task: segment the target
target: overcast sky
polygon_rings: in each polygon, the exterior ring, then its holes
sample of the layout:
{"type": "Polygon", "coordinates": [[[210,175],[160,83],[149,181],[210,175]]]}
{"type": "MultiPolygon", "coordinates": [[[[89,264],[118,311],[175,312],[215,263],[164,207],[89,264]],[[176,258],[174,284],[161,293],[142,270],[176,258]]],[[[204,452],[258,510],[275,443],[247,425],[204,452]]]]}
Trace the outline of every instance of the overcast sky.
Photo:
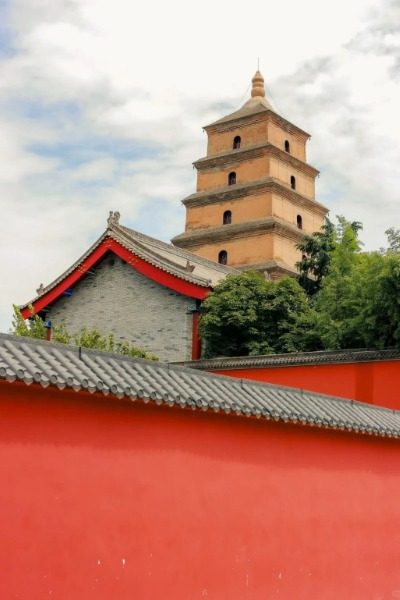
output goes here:
{"type": "Polygon", "coordinates": [[[105,229],[108,210],[119,210],[124,224],[165,240],[184,230],[184,212],[180,200],[195,190],[195,175],[191,163],[206,153],[206,136],[201,126],[238,108],[248,98],[250,81],[259,57],[268,95],[281,115],[312,134],[307,159],[322,172],[317,182],[317,199],[329,208],[333,217],[338,213],[364,224],[363,240],[368,250],[385,245],[384,230],[391,226],[400,227],[400,116],[400,0],[259,0],[242,3],[225,0],[182,1],[79,0],[0,0],[0,265],[0,332],[9,330],[12,303],[22,304],[34,296],[39,283],[47,284],[78,258],[105,229]]]}

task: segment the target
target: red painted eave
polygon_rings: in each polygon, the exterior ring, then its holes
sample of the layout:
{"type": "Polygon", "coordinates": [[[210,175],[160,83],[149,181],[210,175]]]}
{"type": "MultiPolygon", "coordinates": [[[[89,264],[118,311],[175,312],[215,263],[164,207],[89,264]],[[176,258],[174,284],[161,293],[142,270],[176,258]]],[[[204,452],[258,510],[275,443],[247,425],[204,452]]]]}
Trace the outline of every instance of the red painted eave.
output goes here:
{"type": "MultiPolygon", "coordinates": [[[[73,272],[66,276],[60,283],[37,299],[32,304],[35,315],[36,314],[55,301],[68,289],[78,282],[86,273],[93,266],[108,252],[112,252],[146,277],[178,293],[194,299],[204,300],[212,289],[192,283],[166,272],[159,268],[147,262],[111,238],[106,238],[98,247],[75,268],[73,272]]],[[[27,305],[22,308],[21,313],[24,318],[29,318],[30,314],[30,307],[27,305]]]]}

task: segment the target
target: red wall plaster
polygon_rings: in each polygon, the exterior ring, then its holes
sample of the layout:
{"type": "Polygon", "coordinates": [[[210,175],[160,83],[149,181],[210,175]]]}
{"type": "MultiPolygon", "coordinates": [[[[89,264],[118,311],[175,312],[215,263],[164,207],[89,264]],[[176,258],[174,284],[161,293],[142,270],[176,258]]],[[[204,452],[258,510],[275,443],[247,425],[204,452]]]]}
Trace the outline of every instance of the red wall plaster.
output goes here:
{"type": "Polygon", "coordinates": [[[212,372],[234,377],[250,379],[309,390],[325,394],[347,398],[395,409],[400,409],[400,361],[392,361],[388,360],[362,363],[349,363],[341,364],[276,367],[250,368],[246,369],[215,370],[212,372]]]}
{"type": "Polygon", "coordinates": [[[1,491],[0,598],[28,600],[111,600],[152,600],[163,598],[178,600],[362,599],[400,598],[400,555],[400,442],[219,415],[116,401],[115,399],[2,382],[0,386],[0,457],[1,491]]]}

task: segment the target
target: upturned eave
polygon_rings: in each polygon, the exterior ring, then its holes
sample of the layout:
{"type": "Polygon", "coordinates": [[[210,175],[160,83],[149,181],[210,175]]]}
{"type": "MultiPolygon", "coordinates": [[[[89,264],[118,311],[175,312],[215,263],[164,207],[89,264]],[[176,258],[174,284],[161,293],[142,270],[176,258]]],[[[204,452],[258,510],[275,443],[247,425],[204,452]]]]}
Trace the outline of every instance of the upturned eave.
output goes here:
{"type": "Polygon", "coordinates": [[[295,226],[287,223],[276,217],[269,217],[267,218],[220,226],[218,227],[189,230],[173,238],[172,242],[176,245],[183,248],[194,248],[206,244],[218,243],[224,241],[245,237],[262,235],[264,233],[278,233],[284,237],[287,237],[297,242],[301,240],[304,236],[304,231],[299,229],[295,226]]]}
{"type": "Polygon", "coordinates": [[[303,161],[268,142],[261,144],[255,145],[251,147],[233,150],[215,155],[203,157],[193,163],[195,168],[200,171],[216,168],[223,166],[227,166],[263,156],[273,156],[301,171],[313,177],[319,176],[319,171],[307,162],[303,161]]]}
{"type": "Polygon", "coordinates": [[[186,208],[228,201],[235,201],[247,196],[254,194],[260,194],[264,192],[274,192],[284,197],[297,205],[303,206],[312,209],[324,217],[330,210],[317,201],[301,194],[287,186],[275,178],[268,177],[259,180],[231,185],[223,186],[217,189],[197,192],[183,199],[182,202],[186,208]]]}

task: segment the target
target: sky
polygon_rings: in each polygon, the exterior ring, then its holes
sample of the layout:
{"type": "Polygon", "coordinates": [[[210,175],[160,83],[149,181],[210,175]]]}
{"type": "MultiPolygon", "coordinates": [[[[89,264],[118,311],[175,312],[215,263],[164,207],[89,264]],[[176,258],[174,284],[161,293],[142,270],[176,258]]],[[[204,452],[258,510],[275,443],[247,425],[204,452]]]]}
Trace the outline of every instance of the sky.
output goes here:
{"type": "Polygon", "coordinates": [[[362,239],[368,251],[385,246],[385,230],[392,226],[400,228],[400,28],[400,0],[279,0],[248,0],[245,4],[228,0],[204,0],[200,3],[180,0],[138,2],[125,0],[0,0],[0,331],[9,331],[13,303],[22,304],[33,298],[40,283],[47,284],[64,271],[104,232],[109,210],[121,212],[121,223],[166,241],[184,230],[184,211],[181,200],[195,190],[195,173],[191,163],[206,154],[206,135],[201,127],[239,108],[249,97],[250,81],[259,63],[266,82],[267,93],[277,112],[313,136],[308,145],[308,161],[321,171],[317,183],[317,199],[328,207],[332,218],[339,214],[364,224],[362,239]]]}

